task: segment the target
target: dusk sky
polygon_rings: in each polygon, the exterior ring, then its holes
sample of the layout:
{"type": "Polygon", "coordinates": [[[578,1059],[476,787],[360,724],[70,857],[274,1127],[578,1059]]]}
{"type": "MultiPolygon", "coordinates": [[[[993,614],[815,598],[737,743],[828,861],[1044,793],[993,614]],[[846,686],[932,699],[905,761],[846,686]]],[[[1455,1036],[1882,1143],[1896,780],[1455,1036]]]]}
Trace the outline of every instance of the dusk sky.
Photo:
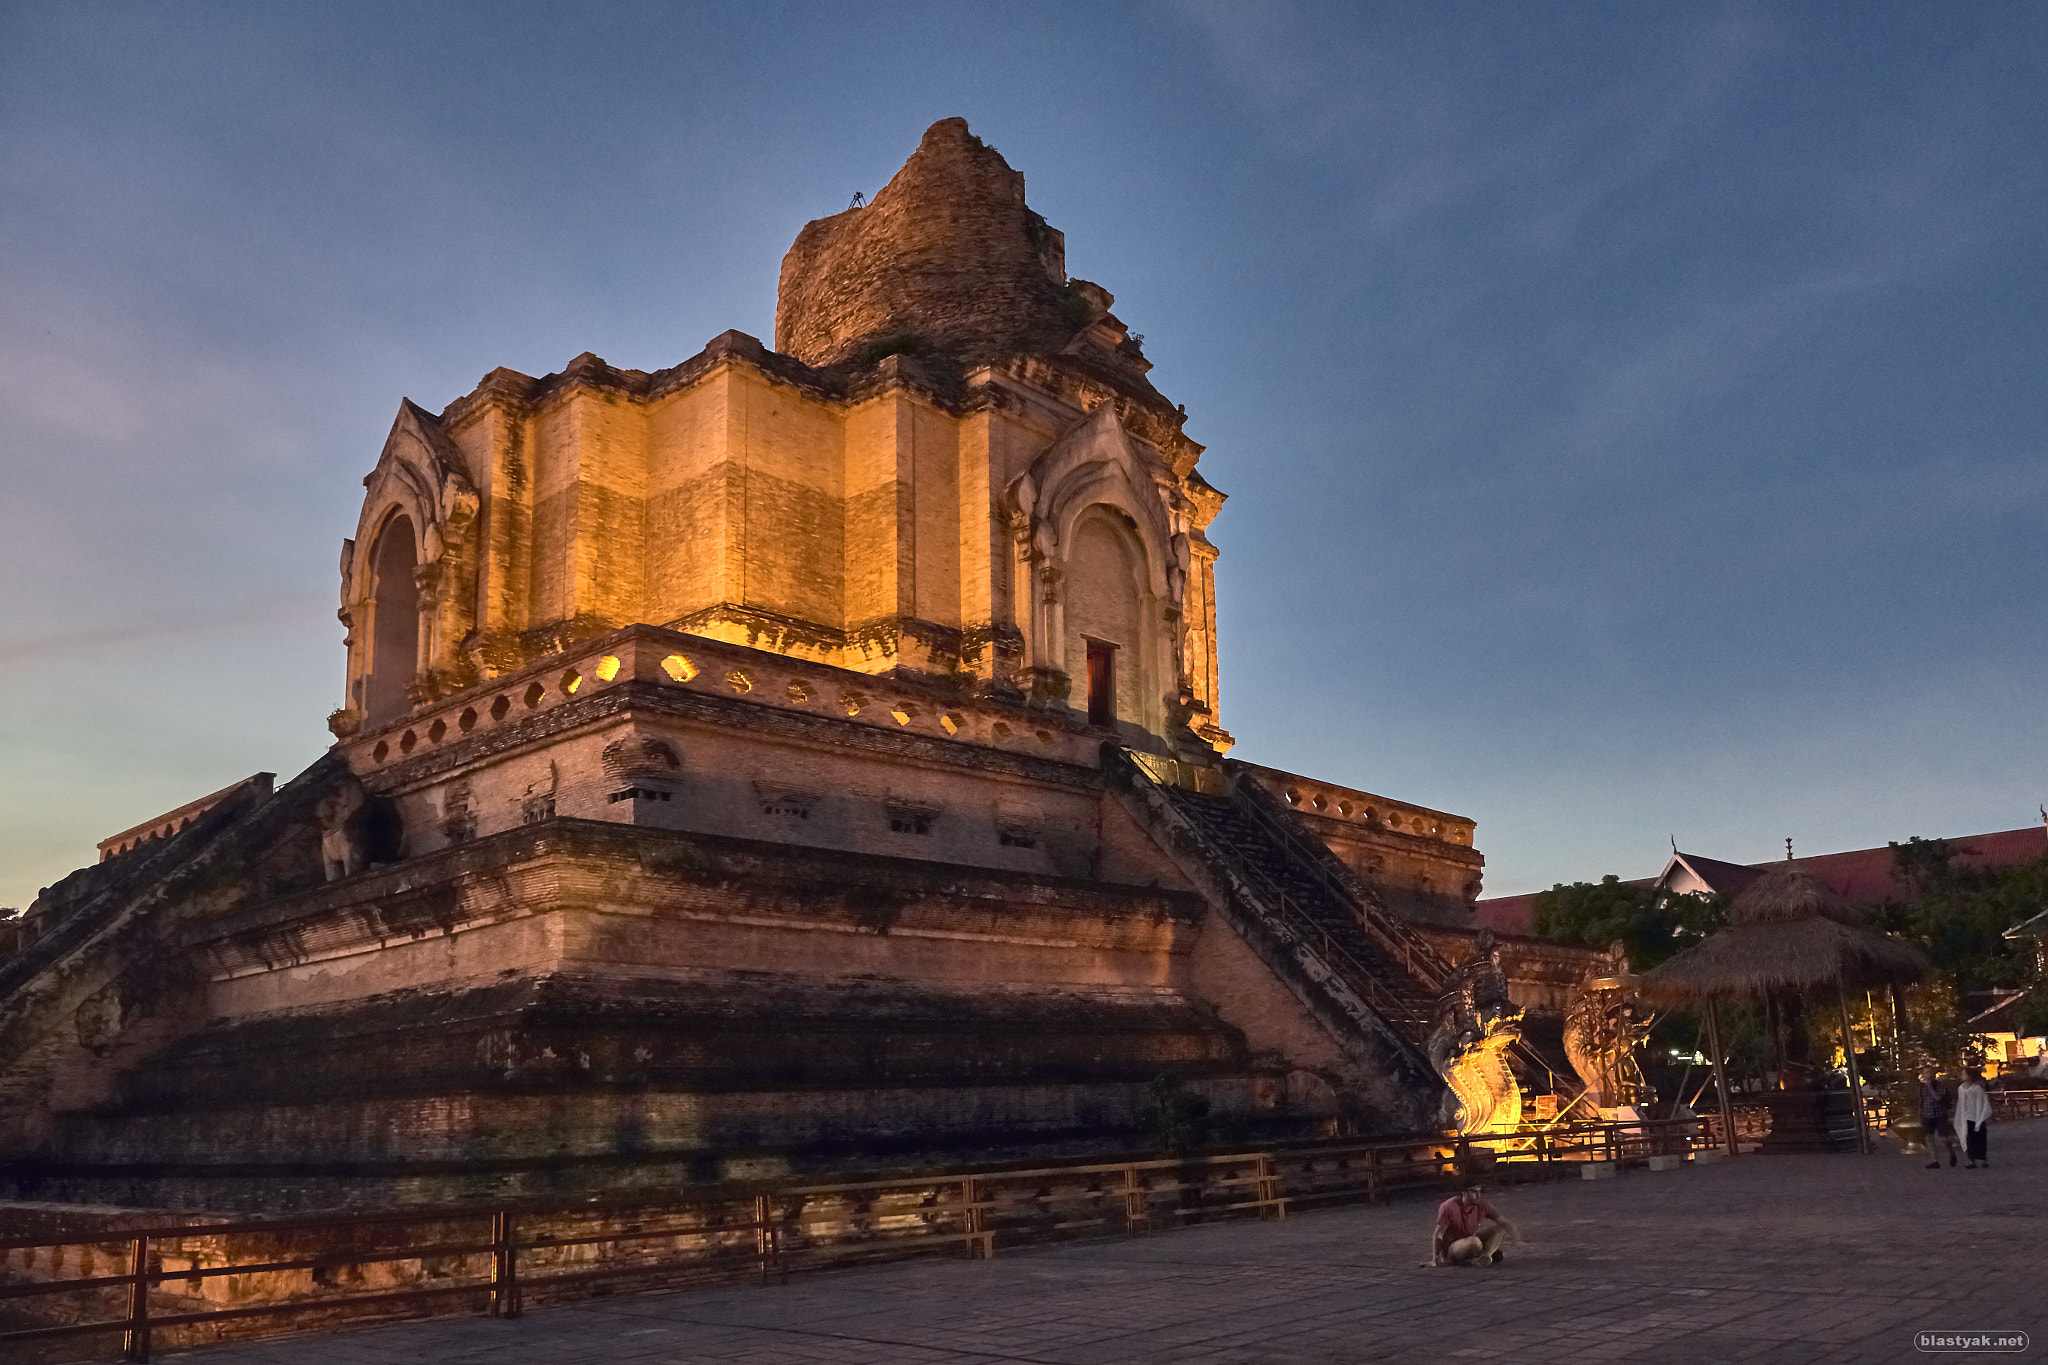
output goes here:
{"type": "Polygon", "coordinates": [[[438,411],[499,365],[542,376],[587,349],[624,368],[675,365],[729,327],[771,340],[778,262],[801,226],[882,187],[934,120],[959,114],[1027,178],[1030,204],[1066,233],[1069,270],[1110,288],[1229,503],[1218,522],[1222,716],[1241,757],[1476,818],[1489,896],[1658,869],[1669,845],[1737,861],[2025,826],[2048,795],[2043,589],[2048,589],[2048,3],[1529,6],[1525,4],[414,4],[0,4],[0,906],[23,906],[114,832],[261,769],[289,777],[322,753],[344,678],[336,561],[401,396],[438,411]]]}

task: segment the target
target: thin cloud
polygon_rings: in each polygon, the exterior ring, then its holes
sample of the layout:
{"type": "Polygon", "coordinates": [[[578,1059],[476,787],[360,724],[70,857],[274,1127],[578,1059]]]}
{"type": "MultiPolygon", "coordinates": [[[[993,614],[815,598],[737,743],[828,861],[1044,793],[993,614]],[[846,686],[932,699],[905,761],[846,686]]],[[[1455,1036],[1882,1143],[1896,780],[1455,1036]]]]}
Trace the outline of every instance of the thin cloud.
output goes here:
{"type": "Polygon", "coordinates": [[[1295,2],[1246,6],[1222,0],[1175,0],[1169,10],[1205,38],[1219,73],[1263,122],[1271,139],[1298,154],[1350,170],[1367,225],[1382,234],[1411,228],[1418,219],[1485,201],[1514,224],[1529,244],[1555,250],[1599,204],[1653,172],[1701,136],[1749,68],[1764,36],[1747,7],[1731,7],[1708,20],[1671,31],[1667,62],[1618,70],[1574,93],[1571,101],[1533,113],[1496,94],[1496,69],[1476,64],[1460,71],[1437,54],[1395,50],[1368,37],[1346,40],[1330,15],[1295,2]]]}
{"type": "Polygon", "coordinates": [[[73,627],[62,631],[0,641],[0,669],[43,665],[100,652],[166,639],[188,639],[196,635],[224,633],[257,627],[298,626],[318,618],[323,608],[332,609],[333,598],[302,593],[253,601],[215,610],[177,611],[143,620],[73,627]]]}

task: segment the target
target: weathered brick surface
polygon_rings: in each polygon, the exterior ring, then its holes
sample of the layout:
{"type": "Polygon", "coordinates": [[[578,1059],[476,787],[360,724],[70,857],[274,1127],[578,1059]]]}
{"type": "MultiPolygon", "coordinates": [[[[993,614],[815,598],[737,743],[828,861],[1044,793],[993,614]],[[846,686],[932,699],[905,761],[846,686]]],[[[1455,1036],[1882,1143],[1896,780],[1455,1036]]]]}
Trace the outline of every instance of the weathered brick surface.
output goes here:
{"type": "MultiPolygon", "coordinates": [[[[494,1181],[659,1180],[741,1150],[796,1164],[1142,1143],[1142,1086],[1165,1070],[1185,1071],[1232,1122],[1386,1131],[1434,1111],[1433,1076],[1373,1062],[1303,1000],[1323,996],[1235,938],[1241,925],[1195,895],[1177,854],[1105,790],[1102,755],[1126,745],[1212,779],[1231,741],[1218,716],[1213,522],[1223,502],[1105,289],[1065,278],[1061,237],[1025,206],[1022,176],[948,119],[867,208],[810,224],[784,262],[777,351],[730,332],[672,370],[620,370],[585,352],[541,380],[499,369],[438,416],[404,402],[373,472],[341,575],[350,656],[336,752],[236,824],[67,883],[31,912],[31,945],[0,1014],[0,1157],[22,1158],[66,1194],[253,1206],[490,1191],[494,1181]],[[1086,658],[1103,645],[1115,656],[1114,716],[1089,716],[1086,658]]],[[[1296,814],[1402,913],[1459,927],[1481,866],[1468,820],[1260,769],[1303,790],[1296,814]]]]}
{"type": "MultiPolygon", "coordinates": [[[[342,734],[390,719],[390,697],[409,688],[431,697],[516,668],[572,642],[629,622],[672,623],[873,673],[911,670],[1069,706],[1086,625],[1120,652],[1118,733],[1156,748],[1229,744],[1218,718],[1212,547],[1202,533],[1223,501],[1193,470],[1201,448],[1182,433],[1183,415],[1152,387],[1139,343],[1110,312],[1107,290],[1065,280],[1060,236],[1025,206],[1022,178],[956,120],[941,122],[873,205],[810,225],[785,262],[779,316],[785,355],[728,332],[684,364],[654,374],[614,368],[587,352],[541,380],[500,369],[437,417],[405,404],[374,472],[344,568],[343,615],[351,627],[347,703],[334,720],[342,734]],[[1118,481],[1070,469],[1136,569],[1107,576],[1074,557],[1076,528],[1039,519],[1015,498],[1061,436],[1101,411],[1112,412],[1132,454],[1118,481]],[[420,634],[414,659],[394,636],[379,659],[379,616],[416,609],[379,586],[381,535],[402,515],[419,536],[420,634]],[[1134,600],[1113,590],[1129,575],[1146,585],[1134,600]],[[788,624],[765,638],[756,623],[771,617],[788,624]]],[[[1031,494],[1056,502],[1058,490],[1028,483],[1031,494]]]]}
{"type": "Polygon", "coordinates": [[[970,132],[965,119],[953,118],[931,125],[915,154],[869,204],[808,224],[783,260],[777,310],[776,349],[813,365],[835,365],[858,357],[862,346],[881,338],[917,338],[927,349],[964,364],[988,363],[1014,352],[1054,349],[1077,328],[1061,294],[1065,280],[1063,240],[1026,206],[1024,178],[970,132]]]}

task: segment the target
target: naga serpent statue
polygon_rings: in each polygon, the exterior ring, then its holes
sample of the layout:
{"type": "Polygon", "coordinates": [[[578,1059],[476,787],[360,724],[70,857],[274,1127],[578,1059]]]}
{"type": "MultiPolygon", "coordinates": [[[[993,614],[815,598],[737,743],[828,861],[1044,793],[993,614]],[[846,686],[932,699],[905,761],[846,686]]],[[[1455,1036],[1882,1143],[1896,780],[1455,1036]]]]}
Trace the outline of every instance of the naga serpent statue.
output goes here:
{"type": "Polygon", "coordinates": [[[1431,1062],[1451,1093],[1444,1100],[1444,1122],[1455,1122],[1459,1133],[1512,1132],[1521,1125],[1522,1093],[1504,1054],[1521,1036],[1522,1009],[1511,1003],[1496,941],[1491,931],[1482,930],[1475,940],[1473,956],[1456,967],[1447,988],[1439,1000],[1427,1050],[1431,1062]]]}
{"type": "Polygon", "coordinates": [[[1638,1005],[1634,988],[1639,978],[1629,973],[1626,952],[1619,942],[1609,949],[1606,960],[1591,966],[1566,1011],[1562,1037],[1567,1055],[1585,1088],[1585,1103],[1601,1110],[1644,1103],[1653,1093],[1643,1074],[1638,1053],[1653,1021],[1638,1005]]]}

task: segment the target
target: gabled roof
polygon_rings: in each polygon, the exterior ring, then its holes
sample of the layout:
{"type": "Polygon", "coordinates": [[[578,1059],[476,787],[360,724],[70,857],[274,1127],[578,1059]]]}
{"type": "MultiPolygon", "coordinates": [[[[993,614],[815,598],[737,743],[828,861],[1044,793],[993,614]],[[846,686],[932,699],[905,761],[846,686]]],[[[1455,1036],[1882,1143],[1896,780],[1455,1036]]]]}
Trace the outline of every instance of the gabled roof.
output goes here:
{"type": "Polygon", "coordinates": [[[1476,927],[1522,935],[1534,934],[1536,899],[1540,893],[1525,893],[1516,895],[1479,900],[1473,904],[1476,927]]]}
{"type": "Polygon", "coordinates": [[[1761,868],[1730,863],[1694,854],[1674,851],[1665,867],[1653,884],[1658,890],[1668,889],[1675,873],[1683,869],[1699,879],[1713,893],[1732,898],[1762,874],[1761,868]]]}
{"type": "Polygon", "coordinates": [[[2004,931],[2002,936],[2007,939],[2015,940],[2035,938],[2048,938],[2048,909],[2039,913],[2004,931]]]}
{"type": "Polygon", "coordinates": [[[2018,1031],[2020,1016],[2018,1008],[2025,997],[2025,991],[1997,989],[1992,992],[1995,1003],[1969,1018],[1968,1027],[1973,1032],[2018,1031]]]}
{"type": "MultiPolygon", "coordinates": [[[[1835,894],[1852,902],[1904,899],[1909,890],[1896,880],[1891,850],[1888,846],[1795,858],[1790,864],[1817,875],[1835,894]]],[[[2048,854],[2048,836],[2040,825],[2020,829],[1947,839],[1956,868],[2003,868],[2035,860],[2048,854]]],[[[1683,865],[1720,894],[1732,896],[1780,860],[1754,865],[1738,865],[1683,852],[1672,855],[1656,885],[1665,886],[1676,869],[1683,865]]]]}
{"type": "MultiPolygon", "coordinates": [[[[1853,903],[1904,899],[1909,892],[1894,876],[1891,848],[1887,846],[1791,859],[1792,865],[1814,873],[1837,895],[1853,903]]],[[[2048,832],[2039,824],[2018,829],[1947,839],[1956,867],[1977,869],[2007,867],[2038,860],[2048,854],[2048,832]]],[[[1675,850],[1657,878],[1623,884],[1667,888],[1676,872],[1686,870],[1716,893],[1731,898],[1781,860],[1751,865],[1736,864],[1675,850]]],[[[1532,933],[1535,893],[1481,900],[1474,905],[1480,922],[1500,931],[1532,933]]],[[[2006,931],[2007,938],[2048,938],[2048,910],[2006,931]]]]}

